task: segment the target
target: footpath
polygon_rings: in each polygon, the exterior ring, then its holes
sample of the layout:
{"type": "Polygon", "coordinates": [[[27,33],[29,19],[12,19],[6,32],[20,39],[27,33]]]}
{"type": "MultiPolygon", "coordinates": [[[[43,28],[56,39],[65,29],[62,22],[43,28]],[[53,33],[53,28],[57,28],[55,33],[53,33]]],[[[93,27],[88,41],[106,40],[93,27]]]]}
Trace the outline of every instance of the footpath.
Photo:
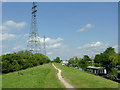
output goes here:
{"type": "Polygon", "coordinates": [[[74,87],[64,80],[64,79],[61,75],[61,70],[58,68],[53,64],[52,64],[55,69],[58,70],[57,77],[58,75],[59,80],[63,83],[66,88],[74,88],[74,87]]]}

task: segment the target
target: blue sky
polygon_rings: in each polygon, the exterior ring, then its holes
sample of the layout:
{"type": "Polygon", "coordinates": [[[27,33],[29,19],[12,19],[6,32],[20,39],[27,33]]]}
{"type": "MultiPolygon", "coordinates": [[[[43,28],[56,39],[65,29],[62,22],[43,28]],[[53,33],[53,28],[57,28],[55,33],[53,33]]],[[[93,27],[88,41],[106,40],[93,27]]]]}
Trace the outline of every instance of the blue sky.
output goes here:
{"type": "MultiPolygon", "coordinates": [[[[52,59],[58,56],[59,56],[64,60],[68,59],[74,56],[83,57],[83,55],[87,54],[91,57],[98,53],[103,52],[106,48],[110,46],[114,47],[117,52],[118,30],[118,3],[116,2],[111,2],[113,3],[107,2],[89,2],[91,3],[85,2],[74,3],[72,2],[59,2],[57,3],[53,2],[47,3],[49,2],[40,2],[39,4],[38,2],[37,23],[40,37],[43,38],[44,34],[46,36],[47,52],[47,56],[51,58],[52,59]]],[[[3,28],[0,28],[1,31],[2,29],[2,36],[3,38],[1,39],[3,43],[2,52],[3,54],[6,53],[22,50],[26,49],[27,44],[26,42],[28,39],[28,34],[30,29],[31,21],[31,12],[32,3],[30,2],[21,2],[17,3],[13,2],[4,2],[2,8],[3,28]]]]}

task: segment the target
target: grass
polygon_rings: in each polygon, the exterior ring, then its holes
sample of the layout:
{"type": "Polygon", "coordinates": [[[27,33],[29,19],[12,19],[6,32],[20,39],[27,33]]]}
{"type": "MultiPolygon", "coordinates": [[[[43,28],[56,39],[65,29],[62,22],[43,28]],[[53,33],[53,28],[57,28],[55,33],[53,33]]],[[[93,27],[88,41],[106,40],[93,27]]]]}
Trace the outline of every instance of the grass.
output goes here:
{"type": "Polygon", "coordinates": [[[2,89],[2,75],[0,73],[0,90],[2,89]]]}
{"type": "Polygon", "coordinates": [[[57,70],[55,70],[51,63],[47,64],[46,64],[38,66],[24,70],[19,71],[19,75],[18,72],[15,72],[2,75],[2,87],[5,88],[64,88],[64,85],[58,80],[57,75],[57,70]]]}
{"type": "Polygon", "coordinates": [[[55,63],[55,66],[62,70],[62,75],[64,79],[76,88],[118,88],[118,83],[114,82],[115,81],[108,80],[104,78],[90,74],[87,73],[83,71],[81,71],[75,68],[71,67],[63,66],[57,63],[55,63]]]}

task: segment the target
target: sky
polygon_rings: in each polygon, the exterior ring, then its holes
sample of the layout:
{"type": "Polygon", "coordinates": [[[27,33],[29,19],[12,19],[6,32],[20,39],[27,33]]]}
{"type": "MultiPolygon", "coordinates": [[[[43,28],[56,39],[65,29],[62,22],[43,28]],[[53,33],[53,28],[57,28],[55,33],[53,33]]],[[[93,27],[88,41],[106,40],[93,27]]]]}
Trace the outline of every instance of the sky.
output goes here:
{"type": "MultiPolygon", "coordinates": [[[[92,59],[96,54],[98,54],[102,52],[107,48],[111,46],[111,47],[115,48],[116,53],[117,52],[118,44],[118,3],[116,2],[40,2],[38,3],[37,22],[37,27],[39,31],[40,38],[42,39],[45,34],[46,38],[46,46],[47,56],[51,59],[53,59],[59,56],[62,60],[67,60],[75,56],[81,58],[85,55],[89,55],[92,59]]],[[[26,50],[27,48],[27,41],[29,38],[28,36],[30,31],[31,19],[31,12],[32,2],[3,2],[2,5],[2,26],[0,26],[0,30],[3,32],[0,34],[2,37],[0,40],[2,43],[2,54],[10,53],[15,52],[22,50],[26,50]]],[[[43,45],[42,41],[40,45],[43,45]]]]}

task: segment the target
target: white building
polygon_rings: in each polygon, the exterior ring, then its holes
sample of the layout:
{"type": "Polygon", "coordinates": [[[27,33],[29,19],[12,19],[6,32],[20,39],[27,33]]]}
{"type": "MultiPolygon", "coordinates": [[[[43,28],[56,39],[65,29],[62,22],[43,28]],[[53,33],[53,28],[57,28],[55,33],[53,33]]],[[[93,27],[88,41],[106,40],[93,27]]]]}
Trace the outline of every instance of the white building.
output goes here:
{"type": "Polygon", "coordinates": [[[65,60],[60,63],[63,65],[68,65],[68,62],[69,61],[65,60]]]}

